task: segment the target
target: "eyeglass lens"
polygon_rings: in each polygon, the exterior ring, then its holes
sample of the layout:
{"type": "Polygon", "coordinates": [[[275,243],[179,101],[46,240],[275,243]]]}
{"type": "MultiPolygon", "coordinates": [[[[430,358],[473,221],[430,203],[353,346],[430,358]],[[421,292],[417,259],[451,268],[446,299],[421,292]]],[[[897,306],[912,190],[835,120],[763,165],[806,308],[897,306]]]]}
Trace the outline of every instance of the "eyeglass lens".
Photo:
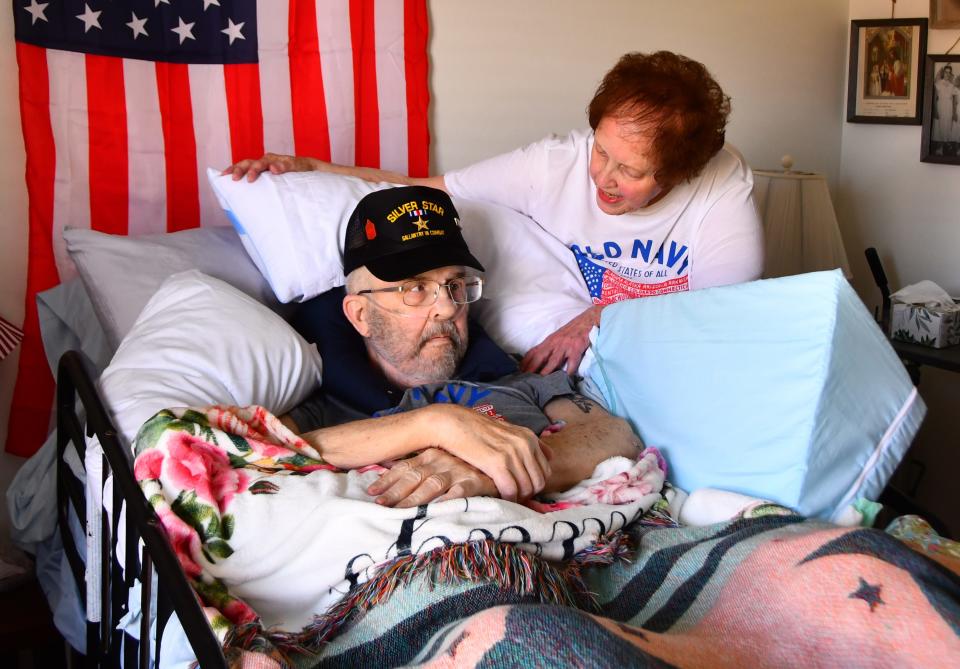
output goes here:
{"type": "Polygon", "coordinates": [[[476,301],[480,298],[482,290],[482,281],[478,278],[456,278],[443,285],[431,280],[417,280],[404,283],[402,287],[403,302],[408,306],[430,306],[439,298],[439,291],[441,287],[446,288],[452,301],[457,304],[464,304],[476,301]]]}

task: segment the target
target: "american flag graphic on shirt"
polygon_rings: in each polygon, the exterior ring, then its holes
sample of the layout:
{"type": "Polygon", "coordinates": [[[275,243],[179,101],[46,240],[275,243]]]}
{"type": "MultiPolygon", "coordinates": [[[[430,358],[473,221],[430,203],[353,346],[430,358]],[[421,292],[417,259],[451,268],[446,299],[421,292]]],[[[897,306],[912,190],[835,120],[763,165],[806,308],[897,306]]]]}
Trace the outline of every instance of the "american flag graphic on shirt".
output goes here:
{"type": "Polygon", "coordinates": [[[682,276],[655,283],[642,283],[633,281],[619,274],[610,268],[592,259],[585,254],[573,251],[594,304],[605,305],[636,298],[688,291],[688,276],[682,276]]]}
{"type": "Polygon", "coordinates": [[[26,179],[29,199],[29,243],[24,330],[6,450],[29,456],[46,438],[54,387],[40,340],[35,295],[76,275],[61,238],[65,225],[124,235],[170,232],[200,226],[229,224],[206,182],[206,167],[225,167],[238,160],[271,152],[312,156],[343,164],[379,167],[421,177],[428,173],[428,21],[426,0],[13,0],[22,126],[27,157],[26,179]]]}

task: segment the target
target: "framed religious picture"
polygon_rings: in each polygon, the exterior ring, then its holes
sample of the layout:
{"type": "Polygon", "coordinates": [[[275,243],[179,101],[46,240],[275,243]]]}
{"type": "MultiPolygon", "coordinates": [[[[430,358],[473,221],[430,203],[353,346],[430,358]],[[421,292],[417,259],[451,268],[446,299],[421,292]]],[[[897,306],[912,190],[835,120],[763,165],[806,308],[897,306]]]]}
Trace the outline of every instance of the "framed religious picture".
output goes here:
{"type": "Polygon", "coordinates": [[[921,161],[926,162],[960,165],[960,53],[950,55],[927,55],[926,58],[922,132],[921,137],[921,161]]]}
{"type": "Polygon", "coordinates": [[[930,27],[936,29],[960,28],[960,0],[930,0],[930,27]]]}
{"type": "Polygon", "coordinates": [[[855,20],[851,22],[850,53],[847,105],[847,121],[865,123],[906,124],[920,125],[923,97],[923,58],[926,54],[927,18],[900,19],[855,20]]]}

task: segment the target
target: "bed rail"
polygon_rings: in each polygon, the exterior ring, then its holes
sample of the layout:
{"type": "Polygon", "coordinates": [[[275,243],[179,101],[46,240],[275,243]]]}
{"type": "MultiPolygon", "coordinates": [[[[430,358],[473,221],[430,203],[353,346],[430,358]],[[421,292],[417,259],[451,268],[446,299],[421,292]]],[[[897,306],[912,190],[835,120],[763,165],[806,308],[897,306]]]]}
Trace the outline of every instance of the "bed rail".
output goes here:
{"type": "Polygon", "coordinates": [[[149,603],[152,597],[153,569],[157,574],[157,632],[153,658],[159,658],[162,634],[171,614],[175,611],[202,668],[227,668],[223,652],[183,572],[155,513],[143,495],[133,476],[130,457],[122,445],[95,387],[84,356],[76,351],[68,351],[59,360],[57,383],[57,507],[64,547],[82,604],[86,609],[87,597],[83,560],[69,529],[68,520],[71,510],[86,529],[88,522],[99,523],[101,539],[101,579],[99,621],[87,622],[87,644],[86,667],[117,667],[122,666],[149,669],[150,663],[149,632],[151,624],[149,603]],[[85,451],[85,423],[87,436],[97,435],[103,451],[102,484],[113,474],[113,510],[125,507],[126,546],[117,546],[121,513],[114,513],[111,520],[101,506],[93,519],[86,516],[84,487],[63,458],[70,443],[83,463],[85,451]],[[128,611],[128,596],[139,578],[141,585],[141,643],[116,628],[118,622],[128,611]],[[138,539],[142,540],[146,548],[141,563],[138,553],[138,539]],[[122,569],[116,551],[123,550],[127,570],[122,569]],[[86,418],[82,420],[77,409],[78,398],[86,418]]]}

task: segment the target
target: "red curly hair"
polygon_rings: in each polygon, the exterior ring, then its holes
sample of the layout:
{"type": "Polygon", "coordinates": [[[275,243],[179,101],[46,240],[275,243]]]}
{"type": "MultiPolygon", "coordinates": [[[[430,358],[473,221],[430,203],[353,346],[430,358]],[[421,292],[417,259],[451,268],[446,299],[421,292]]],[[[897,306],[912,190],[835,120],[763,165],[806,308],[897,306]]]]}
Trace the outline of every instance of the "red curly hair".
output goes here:
{"type": "Polygon", "coordinates": [[[625,54],[604,77],[587,109],[590,125],[595,131],[602,118],[609,116],[639,125],[644,133],[651,132],[655,165],[655,178],[662,187],[671,187],[697,176],[708,162],[724,146],[726,125],[730,110],[730,100],[702,63],[672,52],[661,51],[649,54],[636,52],[625,54]]]}

